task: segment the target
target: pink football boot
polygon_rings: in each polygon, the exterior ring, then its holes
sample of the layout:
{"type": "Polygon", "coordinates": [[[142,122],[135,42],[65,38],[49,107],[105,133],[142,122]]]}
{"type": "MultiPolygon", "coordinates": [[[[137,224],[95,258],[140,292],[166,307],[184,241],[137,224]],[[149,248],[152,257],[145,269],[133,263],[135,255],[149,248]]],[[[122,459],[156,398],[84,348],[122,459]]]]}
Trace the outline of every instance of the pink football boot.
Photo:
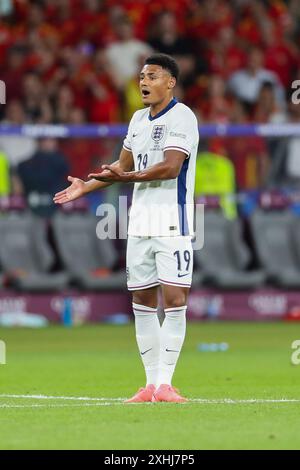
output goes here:
{"type": "Polygon", "coordinates": [[[124,403],[137,403],[148,402],[152,402],[152,398],[155,391],[155,386],[151,384],[149,384],[144,388],[140,388],[136,394],[131,398],[125,401],[124,403]]]}
{"type": "Polygon", "coordinates": [[[158,387],[158,389],[153,393],[153,397],[152,401],[155,402],[165,402],[180,403],[184,403],[188,401],[187,399],[181,396],[180,395],[177,389],[176,389],[170,385],[166,384],[163,384],[158,387]]]}

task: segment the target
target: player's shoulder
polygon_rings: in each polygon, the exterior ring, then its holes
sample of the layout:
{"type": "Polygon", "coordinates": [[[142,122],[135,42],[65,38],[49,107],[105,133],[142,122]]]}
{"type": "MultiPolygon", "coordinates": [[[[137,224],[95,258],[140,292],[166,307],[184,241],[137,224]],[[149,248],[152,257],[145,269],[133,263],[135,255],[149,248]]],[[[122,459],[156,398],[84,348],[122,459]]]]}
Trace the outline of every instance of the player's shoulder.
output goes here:
{"type": "Polygon", "coordinates": [[[197,124],[197,120],[196,116],[192,110],[191,108],[190,108],[186,105],[184,103],[178,102],[171,111],[173,111],[170,116],[172,120],[178,121],[182,121],[197,124]]]}
{"type": "Polygon", "coordinates": [[[143,120],[148,116],[149,112],[149,108],[144,108],[139,110],[138,110],[132,115],[131,122],[138,122],[143,120]]]}
{"type": "Polygon", "coordinates": [[[174,115],[179,116],[181,116],[185,118],[189,117],[190,118],[196,119],[196,117],[194,113],[190,107],[179,101],[173,109],[174,111],[174,115]]]}

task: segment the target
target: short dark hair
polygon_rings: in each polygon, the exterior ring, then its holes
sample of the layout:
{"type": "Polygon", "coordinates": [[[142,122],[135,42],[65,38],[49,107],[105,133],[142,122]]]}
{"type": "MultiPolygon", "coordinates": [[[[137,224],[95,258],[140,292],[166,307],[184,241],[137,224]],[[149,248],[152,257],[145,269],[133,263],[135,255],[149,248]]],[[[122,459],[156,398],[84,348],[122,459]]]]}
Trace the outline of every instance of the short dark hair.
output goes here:
{"type": "Polygon", "coordinates": [[[157,53],[150,55],[145,61],[145,65],[158,65],[169,72],[173,78],[174,77],[177,80],[179,76],[179,68],[177,62],[170,56],[166,54],[158,53],[157,53]]]}

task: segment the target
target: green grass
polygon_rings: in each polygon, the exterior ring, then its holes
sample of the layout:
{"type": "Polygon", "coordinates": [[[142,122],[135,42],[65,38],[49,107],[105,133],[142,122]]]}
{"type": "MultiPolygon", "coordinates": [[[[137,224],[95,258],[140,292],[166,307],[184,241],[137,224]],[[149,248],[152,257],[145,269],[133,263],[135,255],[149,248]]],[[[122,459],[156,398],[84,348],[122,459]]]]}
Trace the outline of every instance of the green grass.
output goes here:
{"type": "MultiPolygon", "coordinates": [[[[20,329],[0,329],[0,338],[7,344],[7,365],[0,365],[0,394],[88,397],[104,397],[109,404],[104,406],[94,401],[40,400],[33,398],[0,397],[0,449],[248,449],[299,449],[300,422],[299,417],[300,403],[208,403],[129,405],[113,402],[110,398],[129,397],[144,381],[144,374],[136,348],[133,325],[125,326],[96,325],[70,329],[55,327],[35,331],[20,329]]],[[[188,397],[212,400],[230,398],[235,400],[258,399],[300,399],[300,366],[291,365],[291,342],[300,338],[300,324],[287,324],[211,323],[207,324],[189,324],[185,346],[177,368],[174,383],[188,397]],[[209,353],[197,352],[198,342],[216,342],[227,341],[230,347],[227,352],[209,353]]]]}

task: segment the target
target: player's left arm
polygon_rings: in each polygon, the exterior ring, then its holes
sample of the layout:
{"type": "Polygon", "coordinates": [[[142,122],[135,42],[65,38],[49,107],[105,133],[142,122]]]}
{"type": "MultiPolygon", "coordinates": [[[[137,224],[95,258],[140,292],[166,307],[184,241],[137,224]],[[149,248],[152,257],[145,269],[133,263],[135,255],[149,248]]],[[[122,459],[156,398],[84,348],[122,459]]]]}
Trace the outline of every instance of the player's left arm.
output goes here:
{"type": "Polygon", "coordinates": [[[102,168],[110,171],[109,175],[94,174],[89,176],[100,181],[123,182],[131,183],[142,182],[147,182],[155,180],[164,180],[175,179],[179,174],[183,163],[187,156],[184,152],[172,149],[164,151],[164,160],[161,162],[140,171],[133,171],[127,172],[123,171],[119,168],[108,165],[103,165],[102,168]]]}
{"type": "Polygon", "coordinates": [[[104,175],[98,174],[93,174],[92,177],[100,181],[121,182],[135,183],[162,180],[168,180],[177,178],[184,162],[189,156],[198,139],[198,126],[196,117],[188,107],[181,107],[174,115],[164,143],[163,155],[164,155],[163,161],[138,171],[129,171],[124,169],[123,171],[119,168],[113,168],[110,164],[103,167],[106,171],[104,175]]]}

